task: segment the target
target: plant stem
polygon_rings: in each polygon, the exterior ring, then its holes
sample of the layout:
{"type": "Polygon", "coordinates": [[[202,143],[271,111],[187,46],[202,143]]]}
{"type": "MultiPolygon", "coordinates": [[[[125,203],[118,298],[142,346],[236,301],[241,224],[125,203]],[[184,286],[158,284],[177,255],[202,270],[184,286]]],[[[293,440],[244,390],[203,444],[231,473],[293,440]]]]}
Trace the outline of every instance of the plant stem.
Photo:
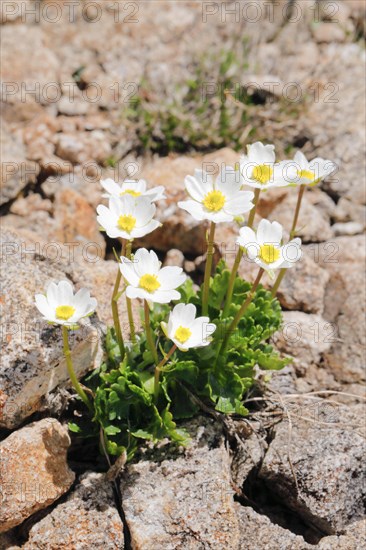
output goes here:
{"type": "Polygon", "coordinates": [[[254,221],[256,211],[259,199],[261,189],[259,188],[255,188],[254,195],[253,203],[254,205],[250,212],[248,220],[247,227],[252,228],[254,221]]]}
{"type": "Polygon", "coordinates": [[[159,383],[161,368],[165,365],[177,348],[176,344],[175,343],[172,347],[159,364],[159,365],[156,366],[154,376],[154,394],[155,402],[157,402],[159,391],[159,383]]]}
{"type": "Polygon", "coordinates": [[[227,317],[229,310],[232,298],[233,290],[237,273],[239,266],[241,260],[243,255],[243,250],[240,246],[234,262],[231,273],[229,281],[225,304],[222,317],[227,317]]]}
{"type": "Polygon", "coordinates": [[[202,295],[202,315],[207,316],[208,312],[208,306],[209,286],[212,268],[214,249],[215,222],[211,222],[209,234],[208,239],[207,253],[205,269],[203,290],[202,295]]]}
{"type": "MultiPolygon", "coordinates": [[[[300,185],[297,202],[294,215],[292,226],[290,232],[290,240],[293,239],[296,234],[296,226],[298,221],[302,200],[304,193],[305,189],[305,185],[300,185]]],[[[286,268],[282,268],[280,271],[278,276],[272,289],[272,297],[275,296],[282,281],[286,273],[286,268]]]]}
{"type": "Polygon", "coordinates": [[[156,365],[158,365],[158,356],[155,344],[153,335],[151,330],[150,321],[150,314],[148,302],[144,299],[144,307],[145,325],[146,337],[148,345],[153,356],[155,366],[156,365]]]}
{"type": "Polygon", "coordinates": [[[290,240],[295,236],[296,232],[296,226],[297,224],[300,211],[302,200],[304,193],[305,189],[305,185],[300,185],[297,202],[293,221],[290,233],[290,240]]]}
{"type": "Polygon", "coordinates": [[[63,350],[66,361],[67,368],[70,379],[75,390],[86,406],[88,407],[89,411],[93,413],[93,407],[89,399],[84,391],[81,386],[77,378],[73,367],[70,348],[68,338],[68,330],[66,326],[62,326],[63,344],[63,350]]]}
{"type": "MultiPolygon", "coordinates": [[[[129,322],[130,331],[130,335],[132,343],[136,343],[136,334],[132,308],[132,303],[131,299],[126,296],[126,301],[128,318],[129,322]]],[[[126,247],[126,257],[131,260],[132,240],[127,242],[126,247]]]]}
{"type": "Polygon", "coordinates": [[[118,270],[115,284],[112,297],[111,304],[113,318],[115,331],[118,344],[121,356],[121,360],[123,360],[125,355],[125,348],[119,318],[117,298],[122,275],[118,264],[118,270]]]}
{"type": "Polygon", "coordinates": [[[262,276],[264,272],[264,268],[260,268],[256,278],[249,293],[248,294],[246,299],[243,303],[241,307],[234,318],[227,331],[222,344],[220,348],[218,356],[222,355],[225,353],[230,335],[236,328],[240,320],[246,311],[250,304],[253,298],[262,276]]]}
{"type": "Polygon", "coordinates": [[[278,275],[274,285],[272,289],[271,294],[273,298],[276,296],[278,289],[285,275],[287,270],[286,268],[282,268],[280,271],[279,275],[278,275]]]}

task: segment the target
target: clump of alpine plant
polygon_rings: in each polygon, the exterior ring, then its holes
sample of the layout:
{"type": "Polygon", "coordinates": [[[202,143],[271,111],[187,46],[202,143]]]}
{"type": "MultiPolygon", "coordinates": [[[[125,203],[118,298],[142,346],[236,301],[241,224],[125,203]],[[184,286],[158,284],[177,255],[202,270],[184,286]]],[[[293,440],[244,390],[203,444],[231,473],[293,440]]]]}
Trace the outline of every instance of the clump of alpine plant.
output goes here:
{"type": "Polygon", "coordinates": [[[109,238],[119,241],[121,248],[117,253],[116,278],[111,299],[113,325],[106,330],[104,363],[89,378],[90,391],[86,392],[73,371],[67,331],[76,329],[80,320],[94,312],[97,304],[85,288],[74,294],[72,285],[67,281],[49,285],[45,295],[36,295],[36,306],[47,321],[62,326],[65,357],[73,385],[90,412],[98,434],[102,433],[101,446],[111,455],[126,454],[131,459],[143,440],[155,443],[167,437],[181,446],[187,444],[188,436],[177,424],[177,420],[189,418],[196,414],[201,406],[206,410],[214,409],[223,414],[246,415],[245,401],[248,389],[255,383],[255,368],[273,370],[282,368],[289,361],[279,356],[267,342],[281,324],[281,308],[275,297],[283,276],[301,257],[301,241],[295,234],[304,190],[334,172],[335,164],[319,158],[309,162],[300,151],[293,160],[276,161],[274,145],[257,142],[248,147],[247,154],[241,157],[237,169],[225,167],[214,177],[202,170],[197,170],[184,181],[188,198],[177,205],[207,228],[207,252],[204,276],[201,287],[196,287],[179,266],[164,266],[156,253],[143,247],[134,250],[135,238],[140,240],[161,226],[156,217],[156,202],[166,197],[162,186],[150,188],[144,180],[125,180],[120,184],[110,179],[101,181],[109,205],[100,204],[97,209],[98,222],[109,238]],[[278,222],[261,219],[256,226],[256,211],[261,192],[273,187],[299,187],[299,195],[288,242],[284,238],[284,230],[278,222]],[[218,223],[232,223],[237,232],[232,243],[228,243],[230,250],[237,244],[238,252],[230,270],[222,259],[213,271],[215,228],[218,223]],[[259,266],[253,285],[240,276],[240,262],[243,258],[259,266]],[[130,340],[123,333],[118,304],[125,294],[130,340]],[[137,332],[133,315],[132,304],[139,307],[142,326],[137,332]],[[260,283],[265,274],[272,280],[279,273],[270,293],[260,283]]]}

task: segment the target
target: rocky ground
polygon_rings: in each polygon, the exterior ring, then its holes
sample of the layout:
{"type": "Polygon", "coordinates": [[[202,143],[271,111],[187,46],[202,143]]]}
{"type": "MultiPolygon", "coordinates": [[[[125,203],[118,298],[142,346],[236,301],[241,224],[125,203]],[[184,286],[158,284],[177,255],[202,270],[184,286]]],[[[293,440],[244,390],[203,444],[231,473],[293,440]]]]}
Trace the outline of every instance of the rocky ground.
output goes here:
{"type": "MultiPolygon", "coordinates": [[[[363,406],[365,374],[365,302],[364,67],[365,3],[361,0],[322,2],[225,2],[171,1],[141,2],[77,1],[73,12],[61,1],[14,0],[1,2],[2,44],[2,185],[0,202],[2,250],[0,402],[1,519],[0,548],[50,549],[127,548],[146,550],[176,549],[291,550],[357,550],[366,546],[364,504],[365,411],[363,406]],[[98,312],[73,340],[74,365],[80,377],[100,362],[102,333],[111,321],[109,304],[116,268],[112,253],[113,243],[99,233],[94,209],[101,200],[100,177],[145,177],[151,185],[165,185],[168,197],[157,210],[164,227],[142,242],[156,249],[166,263],[180,264],[198,281],[202,275],[205,236],[203,228],[175,205],[184,196],[183,177],[204,164],[210,171],[225,163],[234,165],[246,143],[259,139],[275,143],[280,157],[292,156],[298,147],[311,157],[320,156],[334,160],[340,169],[326,183],[305,193],[299,233],[305,244],[303,258],[284,281],[279,297],[284,309],[284,327],[273,339],[279,350],[294,357],[293,364],[271,378],[264,393],[265,403],[252,401],[251,415],[245,420],[198,417],[187,426],[194,435],[190,449],[173,452],[167,445],[143,454],[119,476],[106,472],[102,458],[79,461],[80,442],[70,437],[63,421],[71,400],[58,332],[38,322],[32,300],[50,279],[70,278],[77,286],[88,286],[99,301],[98,312]]],[[[289,227],[296,198],[293,188],[263,193],[258,212],[289,227]]],[[[233,262],[233,229],[223,223],[217,234],[217,256],[233,262]]],[[[251,280],[252,265],[242,262],[241,274],[251,280]]]]}

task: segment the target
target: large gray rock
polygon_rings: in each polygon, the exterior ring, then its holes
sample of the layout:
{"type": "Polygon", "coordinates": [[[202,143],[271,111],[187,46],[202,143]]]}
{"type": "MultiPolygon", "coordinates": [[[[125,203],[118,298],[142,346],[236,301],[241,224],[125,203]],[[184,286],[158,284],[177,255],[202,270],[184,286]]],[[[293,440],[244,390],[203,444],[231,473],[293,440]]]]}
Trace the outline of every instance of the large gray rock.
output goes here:
{"type": "Polygon", "coordinates": [[[149,460],[143,460],[129,466],[121,485],[123,509],[130,532],[132,548],[136,550],[161,550],[219,548],[240,549],[239,526],[234,504],[230,473],[230,462],[218,424],[209,419],[199,418],[187,424],[187,428],[193,436],[192,446],[185,451],[175,455],[169,450],[162,457],[149,460]]]}
{"type": "Polygon", "coordinates": [[[311,423],[294,418],[291,438],[287,421],[283,421],[277,426],[274,439],[270,445],[259,474],[271,491],[275,494],[308,523],[314,525],[325,534],[340,534],[349,523],[362,518],[362,503],[365,496],[365,490],[363,461],[366,449],[364,439],[353,430],[351,421],[350,427],[324,426],[318,423],[328,418],[320,413],[311,423]],[[298,483],[297,491],[290,460],[298,483]]]}
{"type": "Polygon", "coordinates": [[[305,542],[302,536],[296,535],[290,531],[279,526],[271,522],[269,518],[256,512],[251,508],[237,505],[236,508],[240,524],[241,534],[240,550],[310,550],[315,547],[305,542]]]}
{"type": "Polygon", "coordinates": [[[68,497],[66,501],[59,505],[30,529],[28,541],[21,548],[25,550],[56,550],[63,548],[85,549],[90,548],[110,550],[124,550],[124,539],[123,524],[116,507],[111,483],[101,474],[88,473],[83,475],[77,487],[68,497]]]}
{"type": "MultiPolygon", "coordinates": [[[[36,242],[31,245],[27,239],[16,233],[4,230],[1,235],[2,253],[2,266],[1,307],[2,311],[1,336],[3,350],[0,368],[0,390],[1,406],[0,425],[9,428],[14,428],[42,406],[45,396],[61,384],[69,384],[69,379],[63,355],[62,337],[60,327],[49,326],[41,317],[33,302],[35,293],[42,293],[49,282],[65,279],[66,275],[47,256],[42,254],[36,242]]],[[[81,328],[70,336],[70,342],[75,372],[79,378],[100,363],[102,354],[97,320],[95,319],[84,323],[81,328]]]]}
{"type": "Polygon", "coordinates": [[[11,133],[3,123],[0,138],[1,166],[1,184],[0,205],[4,204],[16,197],[27,184],[35,182],[40,169],[37,163],[31,161],[26,158],[26,151],[23,143],[19,137],[11,133]]]}
{"type": "Polygon", "coordinates": [[[329,350],[333,341],[331,337],[332,329],[332,325],[326,321],[319,315],[309,314],[298,311],[283,311],[283,324],[280,330],[273,337],[277,349],[286,355],[293,357],[295,366],[298,374],[304,374],[310,365],[318,363],[322,354],[329,350]]]}
{"type": "Polygon", "coordinates": [[[334,334],[335,338],[331,348],[325,355],[326,365],[333,373],[337,380],[348,383],[364,381],[366,377],[365,364],[365,258],[366,242],[364,234],[359,236],[334,238],[327,249],[320,249],[319,264],[330,273],[330,280],[326,292],[324,317],[332,322],[335,328],[334,334]]]}
{"type": "Polygon", "coordinates": [[[2,503],[0,511],[0,532],[4,532],[21,523],[32,514],[49,506],[69,489],[76,477],[67,464],[66,456],[70,441],[67,430],[56,419],[46,418],[40,421],[29,425],[13,433],[0,443],[1,481],[2,503]]]}
{"type": "Polygon", "coordinates": [[[281,304],[285,309],[296,310],[301,310],[307,313],[322,314],[324,309],[324,303],[326,286],[329,280],[329,275],[326,270],[318,265],[312,249],[308,246],[308,250],[304,249],[302,257],[292,268],[287,271],[277,293],[277,296],[281,304]]]}

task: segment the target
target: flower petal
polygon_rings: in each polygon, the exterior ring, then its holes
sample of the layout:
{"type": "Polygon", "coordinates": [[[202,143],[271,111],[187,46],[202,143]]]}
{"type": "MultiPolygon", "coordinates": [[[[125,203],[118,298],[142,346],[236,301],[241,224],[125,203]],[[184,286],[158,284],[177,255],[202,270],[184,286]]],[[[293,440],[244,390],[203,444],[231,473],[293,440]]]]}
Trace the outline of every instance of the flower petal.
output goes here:
{"type": "Polygon", "coordinates": [[[194,200],[200,202],[202,202],[206,193],[205,194],[205,189],[201,181],[196,179],[192,176],[186,176],[185,180],[185,184],[186,190],[190,197],[194,200]]]}
{"type": "Polygon", "coordinates": [[[270,144],[271,145],[265,145],[261,142],[256,142],[249,146],[248,152],[248,156],[250,161],[258,164],[258,165],[270,163],[275,163],[275,149],[274,145],[270,144]]]}
{"type": "Polygon", "coordinates": [[[182,285],[186,279],[186,275],[183,272],[182,268],[173,266],[166,266],[159,271],[158,275],[158,279],[161,284],[161,288],[164,290],[170,290],[175,289],[182,285]]]}

